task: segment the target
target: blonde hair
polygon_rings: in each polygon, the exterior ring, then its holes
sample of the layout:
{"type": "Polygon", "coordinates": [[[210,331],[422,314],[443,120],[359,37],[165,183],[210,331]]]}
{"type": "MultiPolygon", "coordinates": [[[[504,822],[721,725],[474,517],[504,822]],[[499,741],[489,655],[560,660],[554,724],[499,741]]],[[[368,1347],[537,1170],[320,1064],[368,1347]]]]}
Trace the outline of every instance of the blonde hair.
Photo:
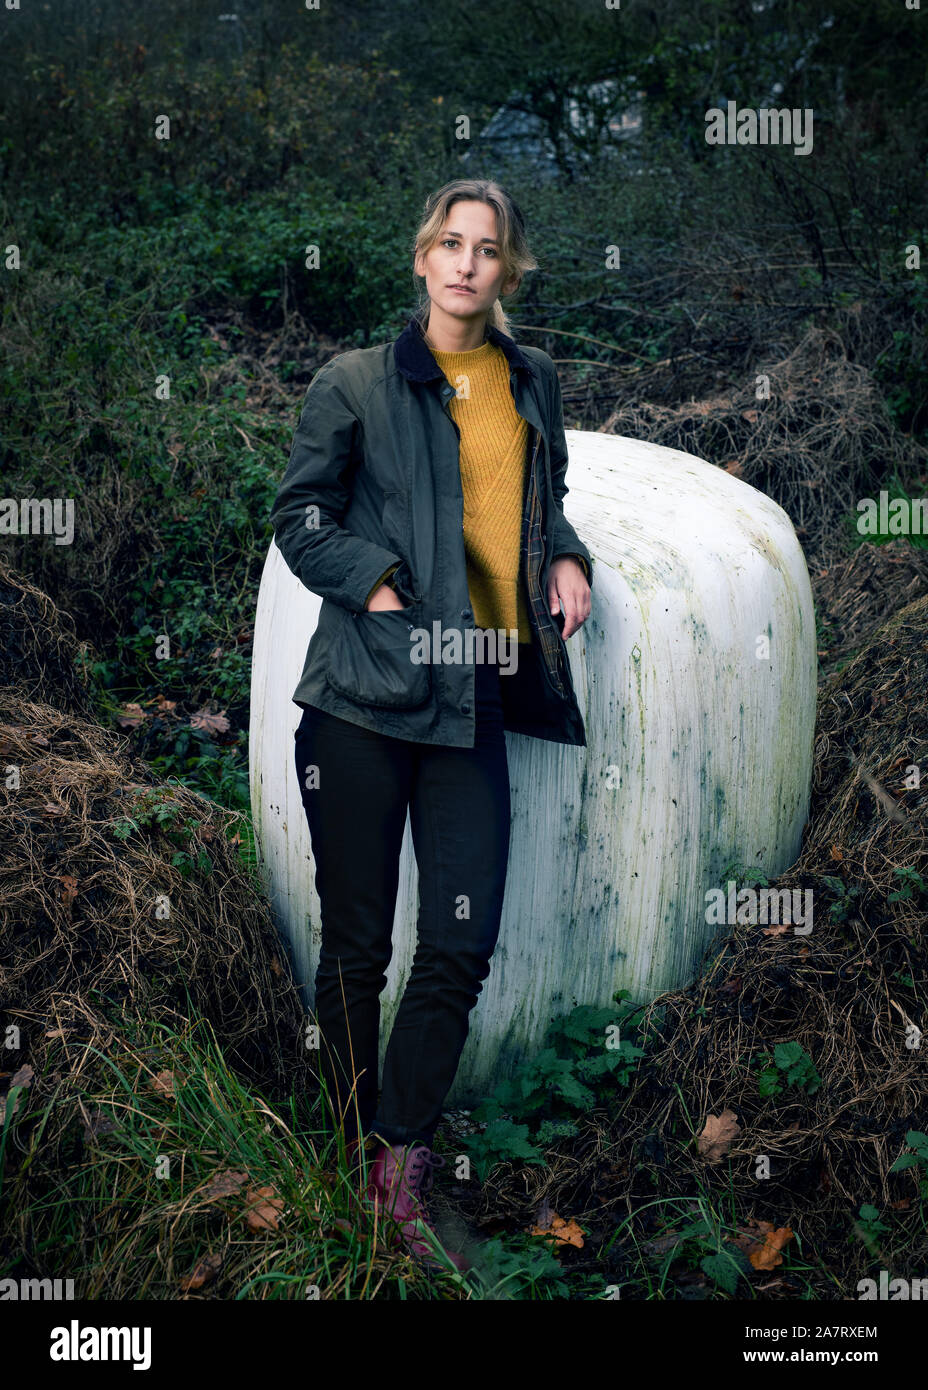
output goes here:
{"type": "MultiPolygon", "coordinates": [[[[413,242],[413,256],[420,251],[424,254],[437,242],[451,208],[456,201],[469,200],[480,201],[492,207],[496,214],[500,258],[506,268],[507,277],[517,274],[521,279],[525,272],[537,268],[537,263],[528,247],[522,213],[510,194],[495,181],[483,179],[455,179],[428,196],[424,213],[413,242]]],[[[424,330],[431,304],[425,285],[425,279],[414,272],[413,279],[420,282],[417,305],[414,314],[424,330]]],[[[512,337],[510,321],[497,297],[489,311],[487,322],[500,331],[512,337]]]]}

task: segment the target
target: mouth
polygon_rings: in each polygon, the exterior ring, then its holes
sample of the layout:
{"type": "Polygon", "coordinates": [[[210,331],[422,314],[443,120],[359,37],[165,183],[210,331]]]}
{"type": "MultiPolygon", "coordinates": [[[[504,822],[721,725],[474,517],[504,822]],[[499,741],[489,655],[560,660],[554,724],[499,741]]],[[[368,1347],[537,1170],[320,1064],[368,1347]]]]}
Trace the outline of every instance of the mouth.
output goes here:
{"type": "Polygon", "coordinates": [[[459,293],[474,295],[475,291],[466,286],[458,284],[452,284],[447,287],[459,293]]]}

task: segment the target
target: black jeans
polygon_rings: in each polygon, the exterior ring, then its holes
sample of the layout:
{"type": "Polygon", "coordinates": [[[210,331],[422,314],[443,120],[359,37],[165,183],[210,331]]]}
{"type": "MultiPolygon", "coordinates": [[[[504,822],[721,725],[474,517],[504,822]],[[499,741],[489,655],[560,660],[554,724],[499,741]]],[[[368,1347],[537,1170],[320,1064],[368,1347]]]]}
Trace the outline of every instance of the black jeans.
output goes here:
{"type": "Polygon", "coordinates": [[[475,664],[475,746],[471,749],[419,743],[382,735],[308,705],[295,735],[295,763],[310,831],[322,922],[322,944],[315,984],[315,1014],[321,1033],[319,1072],[345,1121],[346,1137],[373,1132],[391,1144],[431,1143],[467,1037],[470,1012],[478,998],[499,933],[510,840],[510,791],[498,666],[494,663],[475,664]],[[377,1085],[380,995],[386,983],[407,806],[419,876],[419,908],[415,957],[386,1050],[381,1101],[377,1108],[377,1085]],[[314,785],[306,786],[309,766],[318,767],[314,785]],[[355,1079],[358,1114],[348,1096],[355,1079]]]}

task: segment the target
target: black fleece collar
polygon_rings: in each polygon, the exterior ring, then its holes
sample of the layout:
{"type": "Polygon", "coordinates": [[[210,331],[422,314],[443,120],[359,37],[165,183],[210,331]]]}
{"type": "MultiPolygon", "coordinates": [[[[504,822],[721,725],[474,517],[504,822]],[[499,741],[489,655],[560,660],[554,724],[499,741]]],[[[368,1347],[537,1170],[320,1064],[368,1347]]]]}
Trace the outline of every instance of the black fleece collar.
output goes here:
{"type": "MultiPolygon", "coordinates": [[[[444,375],[429,348],[417,318],[413,314],[394,344],[394,355],[397,369],[410,380],[424,382],[444,375]]],[[[503,350],[511,369],[527,371],[531,376],[536,374],[534,367],[512,338],[489,324],[487,328],[487,339],[503,350]]]]}

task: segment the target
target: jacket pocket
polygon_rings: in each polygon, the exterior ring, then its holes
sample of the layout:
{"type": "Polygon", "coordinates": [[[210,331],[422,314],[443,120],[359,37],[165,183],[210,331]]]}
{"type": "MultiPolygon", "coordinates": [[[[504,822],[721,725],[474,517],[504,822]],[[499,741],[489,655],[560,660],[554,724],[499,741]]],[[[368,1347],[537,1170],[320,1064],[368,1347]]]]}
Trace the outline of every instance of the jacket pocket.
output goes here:
{"type": "Polygon", "coordinates": [[[409,604],[400,609],[353,612],[344,609],[344,620],[334,638],[332,659],[327,679],[332,687],[354,702],[377,707],[403,709],[417,708],[428,700],[431,692],[431,672],[428,664],[415,664],[412,659],[413,644],[409,635],[415,625],[412,618],[416,605],[409,604]]]}

